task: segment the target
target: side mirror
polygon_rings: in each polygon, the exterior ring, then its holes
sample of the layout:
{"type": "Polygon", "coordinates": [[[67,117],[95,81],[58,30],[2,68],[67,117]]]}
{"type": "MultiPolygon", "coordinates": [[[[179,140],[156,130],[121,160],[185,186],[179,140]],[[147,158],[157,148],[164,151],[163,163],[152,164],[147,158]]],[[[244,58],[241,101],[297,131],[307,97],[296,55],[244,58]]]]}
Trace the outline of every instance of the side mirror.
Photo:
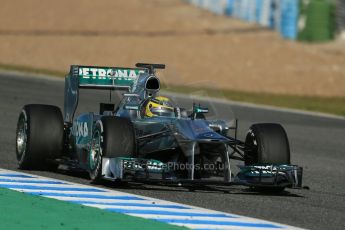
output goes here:
{"type": "Polygon", "coordinates": [[[194,113],[204,113],[202,114],[207,113],[209,112],[208,108],[196,107],[194,111],[194,113]]]}
{"type": "Polygon", "coordinates": [[[203,115],[209,112],[209,109],[205,107],[201,107],[200,103],[197,107],[194,103],[193,105],[193,111],[191,115],[191,117],[193,120],[196,119],[205,119],[205,115],[203,115]]]}

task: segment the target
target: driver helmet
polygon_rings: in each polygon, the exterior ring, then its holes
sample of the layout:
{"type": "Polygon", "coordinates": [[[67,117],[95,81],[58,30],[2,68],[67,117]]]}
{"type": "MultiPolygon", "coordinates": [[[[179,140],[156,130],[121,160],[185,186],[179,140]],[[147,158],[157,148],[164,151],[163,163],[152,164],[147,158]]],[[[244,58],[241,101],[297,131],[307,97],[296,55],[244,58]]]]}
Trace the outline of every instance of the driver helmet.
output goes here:
{"type": "Polygon", "coordinates": [[[145,107],[145,112],[144,110],[145,117],[175,117],[174,107],[172,103],[169,98],[163,96],[159,96],[157,97],[156,97],[148,99],[148,101],[145,107]]]}

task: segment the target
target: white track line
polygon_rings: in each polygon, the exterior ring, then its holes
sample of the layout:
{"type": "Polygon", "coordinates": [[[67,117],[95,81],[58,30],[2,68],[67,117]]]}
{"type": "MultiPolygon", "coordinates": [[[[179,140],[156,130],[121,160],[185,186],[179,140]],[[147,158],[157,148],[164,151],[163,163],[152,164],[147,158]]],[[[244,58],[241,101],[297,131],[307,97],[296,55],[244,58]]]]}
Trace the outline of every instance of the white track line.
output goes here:
{"type": "Polygon", "coordinates": [[[167,204],[167,202],[155,202],[148,200],[124,200],[126,201],[120,200],[114,201],[114,199],[106,199],[88,198],[66,197],[48,196],[45,196],[49,198],[57,199],[65,201],[71,201],[81,203],[94,202],[106,204],[109,203],[113,203],[115,202],[119,204],[124,203],[143,204],[148,204],[167,205],[177,205],[175,204],[167,204]]]}
{"type": "MultiPolygon", "coordinates": [[[[204,225],[201,227],[200,225],[190,224],[182,224],[174,223],[174,225],[185,227],[193,229],[208,229],[225,230],[244,230],[259,229],[255,227],[247,227],[233,226],[213,225],[204,225]]],[[[264,227],[260,229],[266,229],[264,230],[271,229],[273,228],[264,228],[264,227]]],[[[299,228],[291,228],[291,230],[296,229],[296,230],[299,228]]],[[[277,228],[275,229],[279,229],[281,228],[277,228]]]]}
{"type": "MultiPolygon", "coordinates": [[[[112,209],[114,208],[131,210],[149,210],[162,211],[181,212],[181,211],[188,215],[188,213],[195,213],[195,209],[186,209],[168,208],[150,207],[141,207],[129,206],[113,205],[95,204],[82,204],[86,206],[94,207],[102,209],[112,209]]],[[[199,213],[216,213],[218,212],[214,212],[204,211],[198,210],[199,213]]]]}
{"type": "MultiPolygon", "coordinates": [[[[175,216],[170,216],[169,219],[180,220],[187,220],[191,219],[196,220],[203,220],[216,221],[214,220],[221,221],[240,221],[236,218],[222,217],[199,217],[195,216],[193,217],[175,216]]],[[[128,215],[150,219],[164,219],[168,217],[165,215],[161,215],[143,214],[130,214],[128,215]]],[[[242,221],[244,220],[239,220],[242,221]]],[[[259,221],[258,222],[259,224],[259,221]]]]}
{"type": "Polygon", "coordinates": [[[133,216],[149,219],[153,219],[162,222],[194,229],[274,229],[278,228],[285,229],[298,229],[294,227],[258,219],[231,214],[167,201],[106,189],[48,178],[10,170],[0,169],[0,187],[6,187],[17,191],[39,195],[64,201],[78,202],[84,205],[121,213],[133,216]],[[58,184],[50,184],[55,181],[58,184]],[[72,191],[75,189],[81,191],[72,191]]]}

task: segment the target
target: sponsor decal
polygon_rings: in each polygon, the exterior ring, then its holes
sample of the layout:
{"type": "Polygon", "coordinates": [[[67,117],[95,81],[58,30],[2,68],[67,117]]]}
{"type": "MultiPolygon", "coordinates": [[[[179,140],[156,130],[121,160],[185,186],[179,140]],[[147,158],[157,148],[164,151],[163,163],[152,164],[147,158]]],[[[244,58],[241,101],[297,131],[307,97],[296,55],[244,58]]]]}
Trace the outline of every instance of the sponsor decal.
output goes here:
{"type": "MultiPolygon", "coordinates": [[[[261,170],[261,174],[266,175],[272,174],[276,174],[278,170],[278,167],[274,165],[270,165],[262,166],[256,165],[258,166],[249,166],[251,167],[255,170],[247,172],[251,175],[259,175],[261,170]]],[[[284,169],[284,166],[287,167],[284,165],[280,165],[279,168],[280,170],[284,169]]],[[[284,174],[283,172],[279,172],[279,174],[284,174]]]]}
{"type": "Polygon", "coordinates": [[[73,132],[76,137],[87,137],[88,135],[88,127],[87,122],[75,122],[73,125],[73,132]]]}
{"type": "Polygon", "coordinates": [[[215,136],[214,135],[213,133],[205,133],[203,136],[207,138],[211,138],[215,136]]]}
{"type": "Polygon", "coordinates": [[[146,71],[142,70],[134,69],[109,68],[105,68],[81,67],[83,68],[79,68],[79,76],[83,78],[84,79],[97,79],[101,80],[114,79],[112,78],[119,79],[130,80],[134,80],[138,77],[140,73],[144,73],[146,71]]]}
{"type": "Polygon", "coordinates": [[[128,110],[139,110],[139,106],[133,105],[125,105],[125,109],[128,110]]]}

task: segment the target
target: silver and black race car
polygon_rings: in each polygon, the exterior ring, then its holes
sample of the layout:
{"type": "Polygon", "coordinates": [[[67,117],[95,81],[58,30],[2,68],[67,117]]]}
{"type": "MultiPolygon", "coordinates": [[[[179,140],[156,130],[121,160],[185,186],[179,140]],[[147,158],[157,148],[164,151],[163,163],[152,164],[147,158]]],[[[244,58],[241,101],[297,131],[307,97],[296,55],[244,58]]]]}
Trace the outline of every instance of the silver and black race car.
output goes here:
{"type": "Polygon", "coordinates": [[[273,123],[255,124],[251,126],[244,141],[238,140],[236,136],[229,136],[229,127],[224,120],[206,120],[207,108],[194,104],[191,111],[176,106],[167,98],[159,95],[160,83],[155,70],[164,69],[166,65],[138,63],[135,68],[80,66],[71,66],[70,71],[65,80],[64,116],[58,107],[50,105],[34,104],[25,105],[19,116],[16,137],[16,152],[20,169],[54,169],[58,167],[70,170],[83,170],[89,173],[91,181],[98,182],[105,179],[115,181],[129,181],[187,186],[200,185],[245,185],[258,188],[265,188],[280,191],[287,187],[300,188],[302,184],[302,168],[290,163],[290,151],[287,135],[282,125],[273,123]],[[123,92],[120,103],[99,103],[100,112],[88,112],[75,116],[81,89],[109,90],[111,92],[115,90],[123,92]],[[235,176],[232,160],[244,161],[235,176]]]}

